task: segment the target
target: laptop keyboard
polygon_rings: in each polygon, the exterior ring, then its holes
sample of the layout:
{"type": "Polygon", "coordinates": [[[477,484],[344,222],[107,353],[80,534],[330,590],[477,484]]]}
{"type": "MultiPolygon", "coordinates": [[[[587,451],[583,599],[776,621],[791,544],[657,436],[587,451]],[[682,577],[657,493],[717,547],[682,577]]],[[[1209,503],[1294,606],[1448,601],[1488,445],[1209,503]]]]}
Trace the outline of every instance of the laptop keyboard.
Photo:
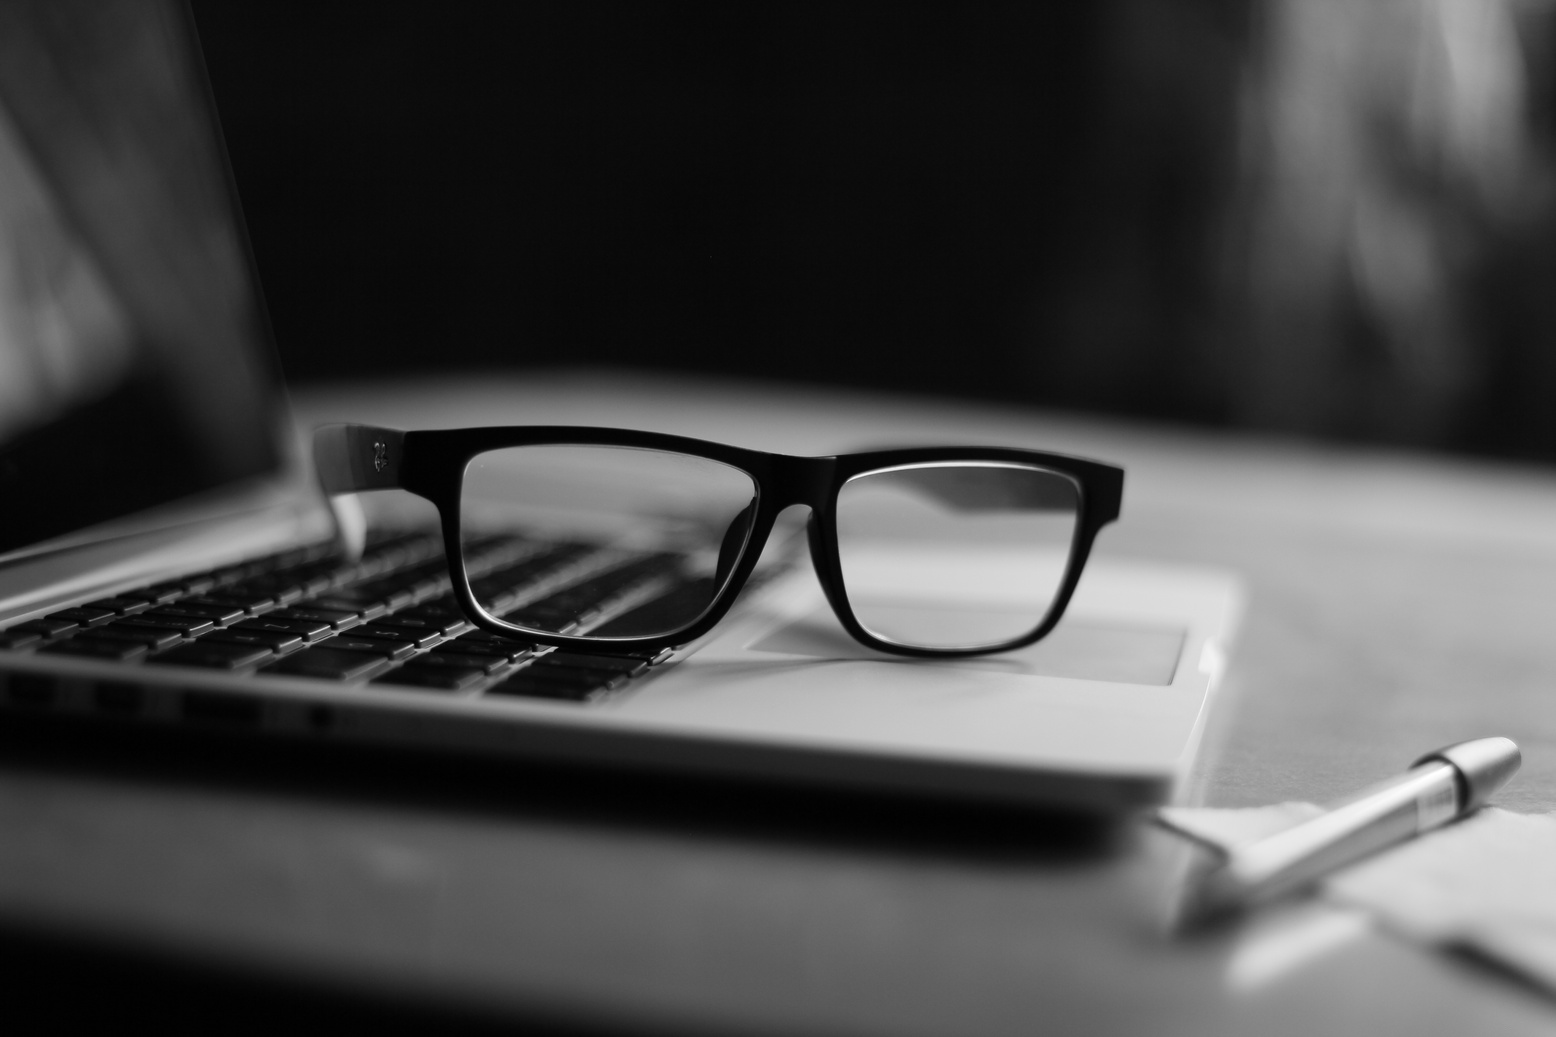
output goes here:
{"type": "MultiPolygon", "coordinates": [[[[303,548],[130,591],[51,613],[0,631],[0,649],[358,684],[411,691],[590,702],[618,688],[670,654],[603,654],[553,649],[487,633],[470,625],[452,596],[440,539],[430,534],[403,534],[373,539],[359,561],[345,564],[327,545],[303,548]]],[[[661,555],[626,555],[614,548],[494,536],[471,546],[467,556],[474,592],[494,613],[568,634],[594,628],[676,599],[674,559],[661,555]]]]}

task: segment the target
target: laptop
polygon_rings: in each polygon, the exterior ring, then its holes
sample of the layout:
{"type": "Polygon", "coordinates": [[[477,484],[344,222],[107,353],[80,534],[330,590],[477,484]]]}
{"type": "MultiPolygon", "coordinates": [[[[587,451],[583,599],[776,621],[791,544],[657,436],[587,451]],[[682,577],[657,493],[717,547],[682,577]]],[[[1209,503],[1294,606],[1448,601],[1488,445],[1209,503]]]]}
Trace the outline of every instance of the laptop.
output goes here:
{"type": "MultiPolygon", "coordinates": [[[[472,628],[452,599],[438,533],[412,526],[369,528],[361,553],[341,551],[342,513],[321,495],[294,432],[195,34],[181,6],[150,4],[4,6],[0,28],[0,711],[107,725],[159,725],[297,739],[428,748],[541,760],[1117,813],[1170,799],[1193,760],[1240,612],[1236,580],[1224,574],[1140,563],[1094,560],[1056,631],[1027,649],[946,661],[893,658],[855,643],[835,620],[797,538],[773,550],[730,617],[699,641],[648,655],[606,656],[529,646],[472,628]]],[[[529,607],[573,610],[579,623],[602,608],[566,549],[514,567],[497,537],[483,550],[529,607]]],[[[905,545],[944,569],[947,595],[1012,562],[1014,544],[968,550],[905,545]]]]}

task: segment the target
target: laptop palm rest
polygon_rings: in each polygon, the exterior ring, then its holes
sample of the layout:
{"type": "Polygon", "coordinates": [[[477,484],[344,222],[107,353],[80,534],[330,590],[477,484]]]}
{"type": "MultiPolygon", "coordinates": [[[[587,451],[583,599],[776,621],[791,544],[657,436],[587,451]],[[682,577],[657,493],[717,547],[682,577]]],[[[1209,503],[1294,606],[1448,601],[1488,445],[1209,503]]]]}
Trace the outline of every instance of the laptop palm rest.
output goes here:
{"type": "Polygon", "coordinates": [[[622,719],[658,730],[850,759],[855,778],[868,782],[877,767],[882,783],[935,788],[935,769],[980,771],[974,783],[989,793],[1058,800],[1113,808],[1164,799],[1192,760],[1211,693],[1219,675],[1220,647],[1231,634],[1237,611],[1236,582],[1223,574],[1115,562],[1087,575],[1066,618],[1047,639],[1025,649],[993,656],[942,660],[898,659],[855,645],[807,580],[798,580],[794,594],[775,596],[732,630],[613,704],[622,719]]]}

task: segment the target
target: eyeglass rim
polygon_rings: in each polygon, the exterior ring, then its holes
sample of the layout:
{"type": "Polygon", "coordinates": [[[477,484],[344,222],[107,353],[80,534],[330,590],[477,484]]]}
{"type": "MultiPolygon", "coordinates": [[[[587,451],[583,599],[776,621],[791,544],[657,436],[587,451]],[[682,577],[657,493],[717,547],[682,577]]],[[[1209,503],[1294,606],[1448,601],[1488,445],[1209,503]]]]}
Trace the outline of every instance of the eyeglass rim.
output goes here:
{"type": "Polygon", "coordinates": [[[778,515],[794,503],[810,508],[808,532],[812,562],[827,600],[849,634],[867,647],[893,655],[941,658],[989,654],[1021,648],[1046,636],[1062,617],[1077,585],[1098,531],[1119,516],[1124,469],[1105,462],[1051,452],[1000,446],[903,447],[813,457],[769,452],[671,434],[597,426],[496,426],[408,431],[354,424],[323,426],[314,433],[314,456],[322,487],[331,494],[400,488],[429,500],[439,513],[454,594],[469,619],[482,630],[550,646],[602,653],[656,651],[698,641],[725,617],[755,568],[778,515]],[[535,631],[491,617],[477,602],[465,569],[460,524],[461,489],[468,461],[486,451],[530,445],[617,446],[680,453],[720,462],[746,473],[756,488],[755,508],[745,543],[723,585],[694,623],[666,634],[626,638],[604,638],[535,631]],[[913,464],[958,461],[1003,461],[1053,471],[1070,478],[1079,489],[1079,508],[1064,577],[1047,614],[1028,634],[989,646],[947,648],[905,645],[880,638],[864,627],[848,603],[837,542],[836,509],[839,490],[852,478],[875,470],[913,464]]]}
{"type": "Polygon", "coordinates": [[[960,466],[973,467],[1001,467],[1027,471],[1038,471],[1066,479],[1075,489],[1078,503],[1076,517],[1070,532],[1070,546],[1059,585],[1072,588],[1078,584],[1079,571],[1076,567],[1076,540],[1080,533],[1081,502],[1084,498],[1084,487],[1076,476],[1050,466],[1003,460],[963,459],[956,461],[921,461],[867,469],[843,480],[831,497],[835,513],[825,526],[832,542],[825,546],[835,561],[839,583],[843,590],[843,605],[864,635],[879,644],[893,646],[894,650],[930,651],[938,655],[962,655],[989,654],[1012,649],[1042,637],[1056,625],[1070,599],[1067,592],[1062,602],[1055,595],[1031,630],[1040,631],[1028,641],[1031,631],[1014,639],[1001,639],[978,645],[928,647],[896,640],[874,630],[860,618],[847,594],[847,579],[835,510],[841,501],[843,491],[850,483],[876,475],[927,468],[960,466]]]}

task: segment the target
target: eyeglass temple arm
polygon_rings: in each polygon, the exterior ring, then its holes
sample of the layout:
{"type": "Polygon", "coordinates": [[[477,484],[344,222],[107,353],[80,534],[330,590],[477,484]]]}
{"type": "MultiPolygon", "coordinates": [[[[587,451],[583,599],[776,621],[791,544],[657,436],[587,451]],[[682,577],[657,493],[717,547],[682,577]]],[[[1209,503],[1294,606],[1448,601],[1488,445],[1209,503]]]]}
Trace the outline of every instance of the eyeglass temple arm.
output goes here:
{"type": "Polygon", "coordinates": [[[344,557],[353,561],[362,555],[366,538],[366,516],[356,494],[365,491],[398,487],[404,433],[398,430],[351,424],[335,424],[320,427],[314,431],[312,447],[316,474],[334,516],[337,548],[344,557]]]}
{"type": "Polygon", "coordinates": [[[320,485],[330,496],[399,487],[404,431],[356,424],[334,424],[318,427],[313,434],[313,458],[320,485]]]}

